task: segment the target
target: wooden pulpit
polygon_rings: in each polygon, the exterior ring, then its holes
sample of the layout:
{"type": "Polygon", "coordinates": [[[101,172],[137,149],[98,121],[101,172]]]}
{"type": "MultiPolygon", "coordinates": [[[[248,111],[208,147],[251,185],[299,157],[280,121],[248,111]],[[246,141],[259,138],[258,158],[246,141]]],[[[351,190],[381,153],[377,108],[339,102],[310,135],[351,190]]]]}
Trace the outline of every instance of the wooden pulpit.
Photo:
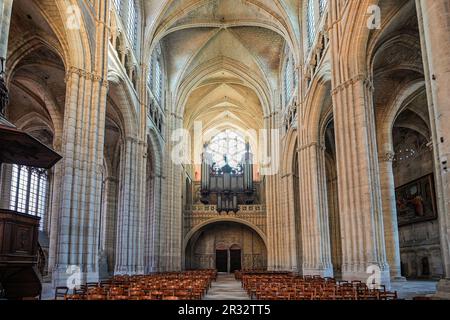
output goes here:
{"type": "MultiPolygon", "coordinates": [[[[39,217],[29,215],[0,208],[0,285],[7,299],[21,299],[25,297],[35,297],[40,295],[42,290],[41,278],[37,269],[38,251],[39,217]]],[[[0,115],[0,170],[2,163],[7,163],[49,169],[60,160],[61,156],[26,133],[18,129],[0,115]]]]}

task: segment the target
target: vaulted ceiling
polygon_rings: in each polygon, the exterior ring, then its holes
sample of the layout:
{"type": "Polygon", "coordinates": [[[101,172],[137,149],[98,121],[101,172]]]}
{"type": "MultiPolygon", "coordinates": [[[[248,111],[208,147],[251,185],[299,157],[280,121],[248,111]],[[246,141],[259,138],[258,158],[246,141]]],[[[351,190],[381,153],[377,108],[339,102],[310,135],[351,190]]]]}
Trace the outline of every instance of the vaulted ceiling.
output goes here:
{"type": "Polygon", "coordinates": [[[145,9],[147,13],[147,35],[151,49],[160,42],[165,58],[165,67],[168,77],[168,86],[177,110],[184,118],[184,126],[190,129],[195,121],[202,121],[204,129],[234,127],[244,130],[253,129],[257,130],[263,127],[263,116],[269,114],[280,86],[280,71],[286,48],[297,48],[299,29],[298,16],[300,0],[174,0],[172,1],[144,1],[145,9]]]}
{"type": "Polygon", "coordinates": [[[22,129],[31,134],[49,147],[54,143],[53,138],[55,132],[61,130],[66,97],[65,70],[64,62],[57,51],[61,50],[56,35],[50,26],[39,13],[39,9],[36,3],[28,0],[15,0],[12,12],[9,41],[9,48],[7,66],[9,72],[7,81],[9,82],[10,100],[7,110],[8,119],[22,129]]]}

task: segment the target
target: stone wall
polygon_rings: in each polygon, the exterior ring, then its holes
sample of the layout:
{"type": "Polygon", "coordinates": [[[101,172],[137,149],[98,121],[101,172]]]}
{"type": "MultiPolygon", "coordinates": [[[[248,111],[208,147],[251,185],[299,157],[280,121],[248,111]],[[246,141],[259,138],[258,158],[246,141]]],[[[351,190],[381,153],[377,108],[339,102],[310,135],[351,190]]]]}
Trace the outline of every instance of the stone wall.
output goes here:
{"type": "Polygon", "coordinates": [[[186,237],[189,233],[192,230],[200,225],[222,219],[226,219],[230,217],[250,224],[255,227],[259,228],[262,232],[267,233],[267,224],[266,207],[262,205],[243,205],[239,206],[240,210],[236,214],[228,215],[221,215],[217,213],[215,205],[192,205],[194,206],[187,207],[184,213],[184,236],[186,237]]]}

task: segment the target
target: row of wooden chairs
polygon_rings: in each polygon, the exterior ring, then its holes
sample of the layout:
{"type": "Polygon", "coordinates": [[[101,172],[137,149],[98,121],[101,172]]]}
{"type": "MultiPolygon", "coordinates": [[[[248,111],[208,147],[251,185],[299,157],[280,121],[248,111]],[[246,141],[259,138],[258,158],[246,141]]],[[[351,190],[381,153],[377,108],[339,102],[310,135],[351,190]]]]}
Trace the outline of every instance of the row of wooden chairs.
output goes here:
{"type": "Polygon", "coordinates": [[[75,289],[69,294],[68,288],[64,287],[57,288],[55,292],[55,299],[58,300],[155,300],[201,300],[204,296],[217,276],[216,270],[201,270],[176,273],[168,273],[148,275],[138,275],[130,276],[126,275],[114,276],[109,280],[96,283],[87,283],[75,289]]]}
{"type": "Polygon", "coordinates": [[[323,278],[319,276],[301,276],[285,273],[242,272],[240,275],[242,282],[242,286],[247,292],[252,299],[263,300],[398,300],[397,292],[386,291],[386,287],[382,286],[376,289],[372,289],[360,281],[339,281],[333,278],[323,278]]]}
{"type": "MultiPolygon", "coordinates": [[[[263,269],[242,269],[244,270],[235,271],[234,275],[235,275],[236,280],[242,280],[242,276],[245,275],[256,275],[254,276],[261,275],[267,275],[268,273],[268,271],[263,269]]],[[[284,276],[285,275],[289,275],[292,273],[288,272],[271,272],[271,274],[276,275],[284,276]]]]}

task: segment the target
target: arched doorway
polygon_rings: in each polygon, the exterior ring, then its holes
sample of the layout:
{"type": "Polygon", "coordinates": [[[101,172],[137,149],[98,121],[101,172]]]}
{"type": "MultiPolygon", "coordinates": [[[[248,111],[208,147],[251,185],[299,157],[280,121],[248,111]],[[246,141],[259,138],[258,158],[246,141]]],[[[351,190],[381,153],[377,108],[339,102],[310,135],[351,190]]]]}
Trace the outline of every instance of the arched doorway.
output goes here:
{"type": "Polygon", "coordinates": [[[250,227],[241,223],[229,221],[216,221],[202,227],[191,235],[187,244],[185,254],[185,265],[186,269],[216,269],[220,272],[232,273],[237,270],[265,270],[267,267],[267,249],[264,241],[258,233],[250,227]]]}

